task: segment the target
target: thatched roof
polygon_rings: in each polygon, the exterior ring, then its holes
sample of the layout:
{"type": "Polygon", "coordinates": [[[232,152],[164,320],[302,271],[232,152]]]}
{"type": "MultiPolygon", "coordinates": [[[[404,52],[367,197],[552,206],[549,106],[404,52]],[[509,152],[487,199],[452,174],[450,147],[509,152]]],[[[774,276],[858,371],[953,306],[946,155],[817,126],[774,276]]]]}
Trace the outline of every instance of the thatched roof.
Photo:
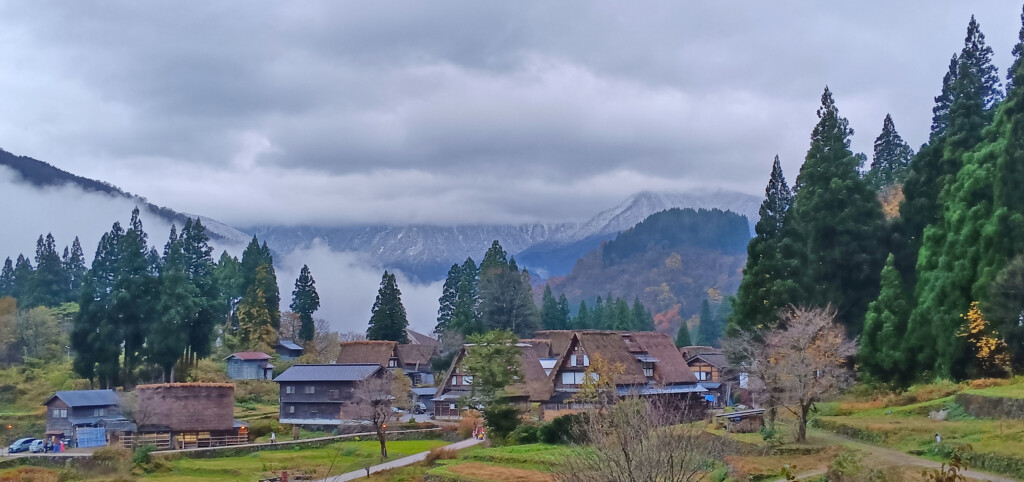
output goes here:
{"type": "Polygon", "coordinates": [[[729,365],[728,360],[721,349],[707,346],[688,346],[679,349],[686,362],[689,364],[698,359],[702,360],[713,366],[721,369],[728,368],[729,365]]]}
{"type": "Polygon", "coordinates": [[[390,358],[394,355],[398,343],[393,341],[353,341],[340,343],[340,349],[337,361],[338,364],[363,364],[370,363],[377,364],[384,367],[388,366],[390,358]]]}
{"type": "MultiPolygon", "coordinates": [[[[531,402],[544,402],[550,399],[554,391],[554,387],[531,346],[527,344],[521,343],[516,346],[520,349],[520,358],[524,379],[521,383],[516,383],[506,387],[506,391],[513,397],[526,396],[531,402]]],[[[454,358],[443,383],[438,387],[435,396],[440,398],[449,387],[449,382],[456,371],[456,367],[461,367],[468,350],[472,349],[472,345],[465,345],[454,358]]]]}
{"type": "Polygon", "coordinates": [[[550,340],[550,355],[553,357],[559,357],[565,353],[573,336],[576,332],[572,330],[543,330],[535,332],[534,338],[539,339],[545,339],[550,340]]]}
{"type": "Polygon", "coordinates": [[[136,389],[140,413],[145,413],[148,419],[139,425],[151,427],[161,427],[175,432],[190,431],[229,431],[233,429],[234,385],[226,383],[166,383],[160,384],[138,385],[136,389]]]}
{"type": "Polygon", "coordinates": [[[543,368],[532,346],[528,346],[522,344],[517,346],[520,348],[522,369],[524,376],[523,382],[511,385],[506,390],[511,394],[517,396],[528,396],[529,400],[533,402],[541,402],[549,400],[553,394],[553,386],[543,368]]]}
{"type": "Polygon", "coordinates": [[[431,358],[437,351],[435,347],[431,345],[415,344],[402,344],[397,346],[395,350],[401,364],[406,365],[419,365],[423,367],[429,368],[431,358]]]}
{"type": "MultiPolygon", "coordinates": [[[[646,383],[647,379],[640,364],[623,339],[622,332],[612,331],[581,331],[577,335],[580,344],[587,355],[591,358],[599,355],[612,364],[620,364],[623,368],[623,373],[617,376],[616,385],[637,385],[646,383]]],[[[563,361],[568,357],[563,355],[563,361]]],[[[560,362],[558,366],[563,366],[560,362]]]]}
{"type": "Polygon", "coordinates": [[[410,344],[419,345],[428,345],[433,347],[437,350],[440,350],[441,346],[441,342],[438,340],[427,335],[407,328],[406,333],[410,344]]]}
{"type": "Polygon", "coordinates": [[[530,345],[538,358],[552,358],[551,349],[551,341],[547,339],[522,339],[519,343],[530,345]]]}
{"type": "Polygon", "coordinates": [[[667,334],[654,332],[632,332],[627,336],[648,355],[659,360],[654,364],[655,370],[655,379],[660,383],[667,385],[682,383],[696,383],[697,381],[683,357],[675,346],[673,341],[667,334]]]}

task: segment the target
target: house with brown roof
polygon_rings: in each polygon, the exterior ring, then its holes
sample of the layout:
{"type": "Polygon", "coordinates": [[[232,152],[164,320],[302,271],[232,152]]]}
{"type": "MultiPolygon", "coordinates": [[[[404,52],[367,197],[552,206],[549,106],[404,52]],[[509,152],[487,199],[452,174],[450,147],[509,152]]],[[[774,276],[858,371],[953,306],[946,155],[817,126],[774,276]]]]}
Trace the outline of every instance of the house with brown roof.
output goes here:
{"type": "Polygon", "coordinates": [[[429,359],[436,354],[436,347],[428,344],[399,344],[393,341],[366,341],[341,342],[337,364],[364,364],[368,363],[377,364],[388,369],[402,368],[406,375],[410,377],[413,386],[433,386],[434,378],[429,359]]]}
{"type": "Polygon", "coordinates": [[[191,448],[241,444],[248,443],[245,426],[234,420],[234,384],[220,383],[161,383],[136,386],[137,405],[134,409],[135,434],[126,435],[121,441],[127,446],[150,444],[163,448],[191,448]]]}
{"type": "Polygon", "coordinates": [[[245,379],[248,380],[271,380],[274,367],[270,362],[271,356],[261,352],[239,352],[232,354],[225,358],[227,365],[227,374],[230,379],[237,380],[245,379]]]}
{"type": "Polygon", "coordinates": [[[726,357],[721,349],[708,346],[687,346],[679,349],[682,355],[701,386],[705,387],[709,392],[705,398],[716,407],[731,405],[732,391],[739,377],[731,371],[726,357]]]}
{"type": "MultiPolygon", "coordinates": [[[[588,407],[575,401],[575,397],[584,382],[592,357],[600,356],[606,361],[619,368],[615,383],[618,397],[634,394],[647,397],[659,397],[688,403],[707,390],[700,386],[671,339],[667,334],[652,332],[629,332],[588,330],[573,332],[548,377],[554,389],[554,395],[544,406],[545,411],[574,410],[588,407]]],[[[552,348],[558,345],[552,342],[552,348]]]]}
{"type": "MultiPolygon", "coordinates": [[[[541,364],[534,347],[528,343],[519,343],[515,346],[519,349],[523,378],[505,388],[508,403],[526,409],[533,403],[543,403],[550,399],[553,393],[552,385],[541,364]]],[[[466,370],[464,364],[466,355],[473,349],[474,345],[466,344],[453,360],[442,385],[438,387],[434,397],[434,418],[449,419],[458,418],[465,407],[463,403],[473,398],[473,375],[466,370]]]]}

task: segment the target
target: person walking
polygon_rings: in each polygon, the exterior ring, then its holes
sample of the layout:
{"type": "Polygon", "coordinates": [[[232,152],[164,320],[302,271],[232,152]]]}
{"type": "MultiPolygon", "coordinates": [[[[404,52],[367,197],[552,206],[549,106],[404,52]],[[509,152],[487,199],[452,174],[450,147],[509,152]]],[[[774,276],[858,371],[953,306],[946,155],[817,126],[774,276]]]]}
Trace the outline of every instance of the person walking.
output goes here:
{"type": "Polygon", "coordinates": [[[271,444],[275,444],[276,442],[276,434],[275,432],[271,432],[270,437],[270,442],[271,444]]]}

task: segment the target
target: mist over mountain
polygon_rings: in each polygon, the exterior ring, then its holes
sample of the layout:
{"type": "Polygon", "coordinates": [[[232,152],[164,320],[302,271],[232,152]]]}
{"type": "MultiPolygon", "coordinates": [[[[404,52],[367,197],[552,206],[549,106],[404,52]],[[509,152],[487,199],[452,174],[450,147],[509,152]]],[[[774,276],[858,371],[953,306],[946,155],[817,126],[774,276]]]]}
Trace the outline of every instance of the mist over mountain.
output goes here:
{"type": "Polygon", "coordinates": [[[23,205],[13,221],[26,232],[6,234],[0,243],[4,250],[0,257],[32,252],[36,236],[52,231],[63,246],[79,235],[90,260],[100,235],[115,221],[125,222],[133,206],[141,207],[151,246],[161,246],[171,224],[182,226],[187,217],[200,217],[217,249],[238,255],[254,234],[271,247],[283,276],[279,279],[282,293],[291,293],[292,273],[307,262],[331,301],[325,303],[321,315],[336,322],[336,328],[362,330],[363,318],[372,303],[376,283],[373,279],[383,269],[401,272],[402,289],[409,299],[410,318],[419,329],[429,329],[436,310],[439,283],[451,265],[471,257],[478,261],[492,241],[496,240],[538,279],[567,275],[580,258],[653,214],[670,208],[719,209],[733,211],[755,221],[760,199],[742,193],[723,191],[678,193],[640,192],[582,222],[445,226],[432,225],[286,226],[258,226],[239,229],[200,214],[191,214],[156,205],[141,196],[126,191],[109,183],[79,176],[42,161],[0,150],[0,181],[11,205],[23,205]]]}

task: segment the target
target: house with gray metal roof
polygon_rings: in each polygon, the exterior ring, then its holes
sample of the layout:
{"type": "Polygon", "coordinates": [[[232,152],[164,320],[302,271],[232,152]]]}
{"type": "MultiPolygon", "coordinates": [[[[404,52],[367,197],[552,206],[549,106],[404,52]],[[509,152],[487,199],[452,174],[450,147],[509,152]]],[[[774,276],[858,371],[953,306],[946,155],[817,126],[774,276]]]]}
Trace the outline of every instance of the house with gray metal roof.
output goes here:
{"type": "Polygon", "coordinates": [[[354,364],[294,365],[273,380],[279,384],[280,399],[279,416],[280,423],[287,424],[320,427],[328,427],[337,426],[350,420],[343,412],[344,405],[352,399],[355,387],[360,382],[383,373],[386,369],[377,363],[354,364]]]}
{"type": "Polygon", "coordinates": [[[123,420],[119,406],[119,395],[113,390],[80,390],[78,391],[58,391],[43,403],[47,408],[46,423],[46,435],[50,437],[62,438],[68,440],[76,440],[78,428],[91,428],[103,426],[106,422],[116,420],[123,420]]]}
{"type": "Polygon", "coordinates": [[[291,360],[299,358],[303,354],[304,350],[302,347],[291,340],[279,340],[275,347],[275,351],[281,360],[291,360]]]}

